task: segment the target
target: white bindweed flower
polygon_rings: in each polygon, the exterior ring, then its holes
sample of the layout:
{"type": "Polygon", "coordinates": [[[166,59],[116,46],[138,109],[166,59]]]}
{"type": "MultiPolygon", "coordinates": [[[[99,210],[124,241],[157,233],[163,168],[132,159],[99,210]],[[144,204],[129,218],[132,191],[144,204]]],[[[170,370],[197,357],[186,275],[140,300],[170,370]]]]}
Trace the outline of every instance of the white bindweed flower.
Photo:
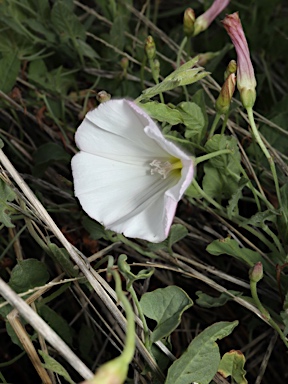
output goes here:
{"type": "Polygon", "coordinates": [[[158,127],[144,111],[134,103],[125,99],[107,101],[88,113],[76,132],[75,139],[77,145],[80,150],[72,159],[72,171],[74,180],[75,194],[79,200],[82,207],[89,216],[103,224],[106,228],[129,237],[144,239],[153,242],[161,242],[168,236],[178,202],[193,179],[194,168],[192,159],[173,143],[165,139],[158,127]]]}

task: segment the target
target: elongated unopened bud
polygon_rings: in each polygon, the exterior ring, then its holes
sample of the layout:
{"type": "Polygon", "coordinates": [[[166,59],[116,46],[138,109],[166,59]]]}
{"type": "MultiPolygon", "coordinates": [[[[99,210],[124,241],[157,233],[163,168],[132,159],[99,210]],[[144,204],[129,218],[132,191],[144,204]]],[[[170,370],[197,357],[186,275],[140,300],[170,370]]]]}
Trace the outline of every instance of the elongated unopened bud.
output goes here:
{"type": "Polygon", "coordinates": [[[231,60],[228,65],[225,72],[224,73],[224,80],[226,80],[229,75],[233,73],[235,74],[237,70],[237,64],[235,60],[231,60]]]}
{"type": "Polygon", "coordinates": [[[222,12],[224,8],[226,8],[230,1],[231,0],[215,0],[209,9],[204,13],[198,17],[196,19],[194,27],[194,36],[195,36],[202,32],[206,30],[217,16],[222,12]]]}
{"type": "Polygon", "coordinates": [[[155,58],[156,54],[156,48],[154,40],[152,36],[148,36],[145,42],[145,51],[147,56],[149,60],[153,60],[155,58]]]}
{"type": "Polygon", "coordinates": [[[222,22],[231,39],[236,51],[237,55],[237,87],[240,93],[240,97],[243,105],[246,108],[252,108],[255,102],[256,98],[256,81],[254,73],[254,69],[251,61],[249,49],[239,16],[237,12],[226,16],[222,22]]]}
{"type": "Polygon", "coordinates": [[[216,111],[221,114],[226,114],[229,110],[231,101],[235,90],[236,82],[236,77],[234,73],[231,73],[227,78],[224,83],[222,87],[219,95],[216,101],[215,106],[216,111]]]}
{"type": "Polygon", "coordinates": [[[183,26],[184,34],[188,37],[189,37],[193,36],[194,30],[195,17],[195,13],[193,9],[189,8],[187,8],[184,13],[183,22],[183,26]]]}

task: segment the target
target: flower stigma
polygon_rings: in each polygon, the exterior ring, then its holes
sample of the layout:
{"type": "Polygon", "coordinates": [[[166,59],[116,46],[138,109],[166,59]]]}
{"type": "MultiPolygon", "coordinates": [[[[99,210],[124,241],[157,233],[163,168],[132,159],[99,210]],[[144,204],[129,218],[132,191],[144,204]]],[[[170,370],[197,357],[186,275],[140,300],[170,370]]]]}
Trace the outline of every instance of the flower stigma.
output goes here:
{"type": "Polygon", "coordinates": [[[161,175],[162,179],[166,179],[167,175],[173,170],[181,170],[183,166],[182,161],[179,159],[175,158],[175,161],[169,162],[171,161],[161,161],[157,159],[155,159],[149,164],[151,167],[151,175],[153,175],[157,173],[161,175]]]}

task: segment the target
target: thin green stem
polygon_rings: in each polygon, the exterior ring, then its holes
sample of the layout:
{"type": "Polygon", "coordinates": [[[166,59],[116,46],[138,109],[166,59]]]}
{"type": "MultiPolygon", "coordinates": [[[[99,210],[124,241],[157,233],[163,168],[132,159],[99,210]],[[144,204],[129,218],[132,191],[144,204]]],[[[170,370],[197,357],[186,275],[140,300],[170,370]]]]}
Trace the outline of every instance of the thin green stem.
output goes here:
{"type": "Polygon", "coordinates": [[[209,133],[208,140],[213,136],[216,129],[219,121],[221,117],[221,114],[217,113],[216,113],[211,129],[209,133]]]}
{"type": "MultiPolygon", "coordinates": [[[[255,230],[255,229],[248,225],[243,225],[243,221],[247,220],[246,219],[241,217],[242,216],[237,216],[233,218],[234,223],[237,224],[248,231],[265,244],[272,252],[277,253],[278,253],[278,249],[264,236],[263,236],[261,232],[255,230]]],[[[208,202],[221,212],[221,214],[224,218],[229,219],[229,218],[223,207],[217,202],[212,198],[206,194],[202,188],[199,185],[195,179],[194,179],[192,183],[192,184],[199,194],[208,202]]]]}
{"type": "Polygon", "coordinates": [[[229,116],[229,111],[225,114],[224,119],[222,125],[221,131],[221,135],[224,135],[227,124],[227,123],[229,116]]]}
{"type": "Polygon", "coordinates": [[[255,303],[262,315],[266,318],[268,322],[277,332],[287,348],[288,348],[288,342],[285,336],[279,326],[271,317],[269,313],[264,307],[261,302],[258,296],[257,287],[257,283],[251,280],[250,279],[250,284],[251,294],[253,299],[255,303]]]}
{"type": "Polygon", "coordinates": [[[202,197],[209,202],[209,203],[222,212],[223,212],[223,207],[213,199],[204,192],[204,191],[199,185],[195,179],[192,182],[192,184],[202,197]]]}
{"type": "Polygon", "coordinates": [[[187,36],[185,36],[182,41],[181,43],[177,54],[176,67],[179,68],[181,63],[181,57],[184,50],[184,48],[187,42],[187,36]]]}
{"type": "Polygon", "coordinates": [[[134,313],[132,308],[129,302],[122,289],[120,274],[116,270],[112,270],[111,272],[115,281],[115,290],[119,301],[121,301],[126,313],[127,326],[126,331],[126,338],[125,345],[123,351],[121,355],[121,360],[123,363],[128,365],[132,360],[135,352],[135,328],[134,313]]]}
{"type": "Polygon", "coordinates": [[[281,206],[282,208],[282,202],[277,174],[275,165],[274,161],[264,143],[259,133],[254,120],[254,117],[252,108],[247,108],[247,112],[251,128],[256,141],[257,142],[268,161],[270,166],[271,171],[274,181],[277,196],[280,208],[281,206]]]}
{"type": "Polygon", "coordinates": [[[244,176],[247,180],[249,180],[248,184],[247,184],[250,189],[254,195],[255,201],[257,205],[258,210],[261,211],[260,204],[258,198],[259,197],[266,205],[268,209],[270,209],[274,210],[274,208],[272,204],[266,199],[265,195],[264,195],[255,188],[254,187],[245,170],[241,165],[241,170],[244,176]]]}
{"type": "Polygon", "coordinates": [[[136,306],[138,311],[138,314],[141,320],[143,325],[144,339],[144,343],[147,350],[151,351],[151,344],[149,334],[149,328],[148,328],[146,320],[141,307],[135,291],[133,287],[133,285],[128,283],[127,286],[127,290],[131,295],[132,299],[136,306]]]}
{"type": "Polygon", "coordinates": [[[194,161],[195,161],[195,165],[198,165],[200,163],[218,156],[225,154],[231,154],[232,152],[231,150],[227,149],[222,149],[224,150],[220,150],[210,153],[209,153],[205,155],[197,157],[194,161]]]}
{"type": "Polygon", "coordinates": [[[282,245],[277,235],[276,235],[266,224],[262,226],[263,231],[265,231],[273,240],[275,244],[279,251],[279,252],[283,257],[283,262],[285,261],[286,253],[282,246],[282,245]]]}
{"type": "MultiPolygon", "coordinates": [[[[157,86],[159,83],[159,75],[158,71],[155,70],[155,66],[154,61],[153,59],[149,59],[149,65],[151,69],[152,76],[155,83],[157,86]]],[[[162,92],[159,93],[160,100],[162,104],[165,104],[164,97],[162,92]]]]}

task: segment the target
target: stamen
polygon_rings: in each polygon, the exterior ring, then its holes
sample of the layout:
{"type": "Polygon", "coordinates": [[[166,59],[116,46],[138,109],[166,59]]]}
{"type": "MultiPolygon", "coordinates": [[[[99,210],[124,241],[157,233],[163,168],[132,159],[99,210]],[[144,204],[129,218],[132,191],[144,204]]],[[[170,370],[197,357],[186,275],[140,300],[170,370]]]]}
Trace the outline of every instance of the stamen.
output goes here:
{"type": "Polygon", "coordinates": [[[169,162],[170,161],[161,162],[160,160],[156,159],[149,164],[151,167],[151,175],[153,175],[157,173],[159,173],[163,179],[165,179],[171,170],[177,169],[181,169],[182,168],[182,164],[181,160],[178,160],[173,163],[169,162]]]}

